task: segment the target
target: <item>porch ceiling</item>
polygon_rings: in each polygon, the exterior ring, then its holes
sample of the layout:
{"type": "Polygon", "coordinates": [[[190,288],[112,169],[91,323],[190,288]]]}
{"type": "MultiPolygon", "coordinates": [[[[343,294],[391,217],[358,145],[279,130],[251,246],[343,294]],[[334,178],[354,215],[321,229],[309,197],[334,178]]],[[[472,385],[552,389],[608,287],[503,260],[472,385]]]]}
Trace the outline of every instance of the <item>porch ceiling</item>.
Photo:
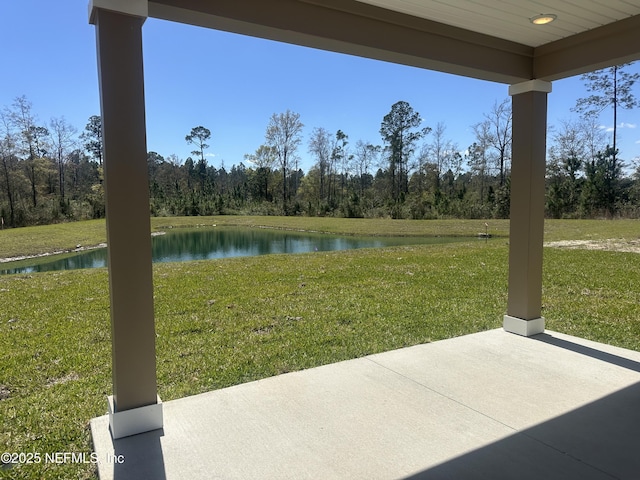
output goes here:
{"type": "Polygon", "coordinates": [[[149,4],[149,17],[158,18],[387,61],[504,83],[517,83],[531,79],[554,80],[617,64],[640,59],[640,0],[414,0],[151,0],[149,4]],[[539,13],[554,13],[558,19],[549,25],[535,26],[528,20],[539,13]]]}
{"type": "Polygon", "coordinates": [[[391,9],[400,12],[523,44],[536,47],[640,14],[640,2],[632,0],[581,0],[575,1],[539,0],[370,0],[359,0],[360,2],[391,9]],[[545,26],[534,25],[529,19],[541,13],[557,15],[557,20],[545,26]]]}

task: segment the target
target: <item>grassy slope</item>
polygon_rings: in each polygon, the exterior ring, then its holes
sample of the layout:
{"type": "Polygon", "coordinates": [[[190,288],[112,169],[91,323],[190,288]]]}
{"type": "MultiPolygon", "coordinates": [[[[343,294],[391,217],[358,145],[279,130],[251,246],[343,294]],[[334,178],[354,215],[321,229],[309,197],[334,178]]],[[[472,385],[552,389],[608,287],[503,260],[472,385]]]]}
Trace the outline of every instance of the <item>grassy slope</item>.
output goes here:
{"type": "Polygon", "coordinates": [[[77,245],[88,246],[97,245],[106,241],[105,220],[88,221],[50,225],[45,226],[8,229],[0,231],[0,259],[25,255],[33,255],[75,249],[77,245]]]}
{"type": "MultiPolygon", "coordinates": [[[[443,338],[499,327],[506,303],[508,241],[499,238],[488,242],[473,241],[454,244],[304,254],[293,257],[280,255],[154,266],[155,282],[159,392],[164,401],[280,373],[443,338]]],[[[109,306],[107,273],[104,269],[0,277],[0,392],[10,390],[9,397],[0,401],[0,451],[28,452],[91,451],[88,419],[106,413],[105,398],[111,390],[109,306]]],[[[545,249],[544,314],[551,329],[640,350],[640,291],[640,263],[636,254],[594,251],[545,249]]],[[[550,239],[633,238],[636,222],[570,222],[547,222],[550,239]]],[[[25,465],[0,472],[0,478],[90,478],[94,473],[91,465],[25,465]]],[[[321,219],[321,230],[381,233],[400,224],[404,233],[426,230],[428,222],[372,222],[321,219]]],[[[435,222],[450,230],[480,232],[484,222],[449,222],[435,222]]],[[[300,228],[307,220],[291,218],[286,228],[300,228]]],[[[85,226],[74,238],[72,228],[64,233],[74,247],[85,226]]],[[[50,243],[59,244],[47,228],[42,226],[50,243]]],[[[105,227],[98,222],[86,222],[94,231],[105,227]]],[[[490,222],[492,228],[505,229],[505,224],[490,222]]],[[[189,223],[183,219],[170,219],[176,225],[189,223]]],[[[257,222],[236,217],[233,221],[257,222]]],[[[41,236],[36,228],[30,235],[41,236]]]]}

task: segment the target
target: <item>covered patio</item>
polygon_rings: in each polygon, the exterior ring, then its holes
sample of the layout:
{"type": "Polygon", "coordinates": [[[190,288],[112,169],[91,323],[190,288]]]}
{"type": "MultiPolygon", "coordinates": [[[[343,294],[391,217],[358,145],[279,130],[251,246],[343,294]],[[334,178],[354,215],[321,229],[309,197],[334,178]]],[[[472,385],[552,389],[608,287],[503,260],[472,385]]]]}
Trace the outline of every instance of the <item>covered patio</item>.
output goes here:
{"type": "Polygon", "coordinates": [[[640,58],[640,2],[633,0],[538,1],[468,0],[410,1],[400,0],[92,0],[88,18],[96,27],[103,136],[113,355],[113,395],[109,397],[109,415],[91,422],[98,455],[122,452],[127,462],[101,464],[102,478],[211,478],[219,468],[221,478],[279,477],[394,478],[421,473],[427,478],[471,477],[495,470],[496,458],[519,477],[546,464],[546,472],[565,471],[581,478],[622,478],[637,465],[627,446],[637,446],[629,427],[638,425],[630,404],[637,401],[638,354],[544,332],[541,302],[547,100],[553,81],[640,58]],[[513,127],[508,299],[503,329],[323,367],[163,404],[157,394],[154,315],[147,171],[142,38],[144,20],[149,17],[207,27],[503,83],[512,97],[513,127]],[[596,416],[608,435],[601,435],[580,420],[596,416]],[[540,14],[547,14],[552,23],[539,25],[540,14]],[[152,476],[134,473],[143,468],[152,468],[152,476]],[[601,449],[603,438],[616,447],[601,449]],[[616,412],[624,412],[623,421],[615,421],[616,412]],[[425,380],[432,370],[441,375],[425,380]]]}
{"type": "Polygon", "coordinates": [[[637,428],[640,421],[640,353],[550,332],[528,338],[508,333],[500,329],[402,349],[270,378],[164,403],[165,428],[112,441],[106,415],[90,422],[102,479],[304,479],[541,479],[588,479],[637,478],[639,467],[637,428]],[[108,458],[120,457],[123,463],[110,462],[108,458]]]}

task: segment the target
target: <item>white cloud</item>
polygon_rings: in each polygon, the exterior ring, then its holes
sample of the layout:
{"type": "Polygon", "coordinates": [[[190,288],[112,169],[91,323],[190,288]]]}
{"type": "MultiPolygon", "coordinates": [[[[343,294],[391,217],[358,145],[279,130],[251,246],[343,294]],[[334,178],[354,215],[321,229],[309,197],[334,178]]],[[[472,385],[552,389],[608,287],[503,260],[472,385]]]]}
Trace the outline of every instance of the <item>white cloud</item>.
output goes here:
{"type": "MultiPolygon", "coordinates": [[[[631,123],[621,122],[618,126],[618,128],[624,128],[635,129],[637,126],[637,124],[631,123]]],[[[611,126],[600,125],[598,128],[605,131],[606,132],[613,132],[613,127],[611,126]]]]}
{"type": "Polygon", "coordinates": [[[216,154],[212,153],[209,153],[205,154],[205,157],[216,157],[216,154]]]}

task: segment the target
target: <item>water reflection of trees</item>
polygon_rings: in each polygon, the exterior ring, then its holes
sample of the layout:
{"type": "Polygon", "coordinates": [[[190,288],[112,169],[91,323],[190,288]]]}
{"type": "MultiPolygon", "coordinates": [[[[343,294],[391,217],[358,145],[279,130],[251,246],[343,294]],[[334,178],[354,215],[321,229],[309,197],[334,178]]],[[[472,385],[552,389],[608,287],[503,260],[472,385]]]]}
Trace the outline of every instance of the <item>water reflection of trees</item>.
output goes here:
{"type": "MultiPolygon", "coordinates": [[[[394,245],[426,243],[443,243],[454,239],[440,238],[360,237],[343,237],[331,235],[252,228],[214,227],[216,228],[178,229],[151,238],[153,262],[170,262],[285,253],[298,253],[366,248],[375,248],[394,245]]],[[[107,266],[107,249],[96,249],[69,256],[43,259],[35,259],[31,265],[16,267],[0,270],[0,274],[28,273],[102,267],[107,266]]]]}

